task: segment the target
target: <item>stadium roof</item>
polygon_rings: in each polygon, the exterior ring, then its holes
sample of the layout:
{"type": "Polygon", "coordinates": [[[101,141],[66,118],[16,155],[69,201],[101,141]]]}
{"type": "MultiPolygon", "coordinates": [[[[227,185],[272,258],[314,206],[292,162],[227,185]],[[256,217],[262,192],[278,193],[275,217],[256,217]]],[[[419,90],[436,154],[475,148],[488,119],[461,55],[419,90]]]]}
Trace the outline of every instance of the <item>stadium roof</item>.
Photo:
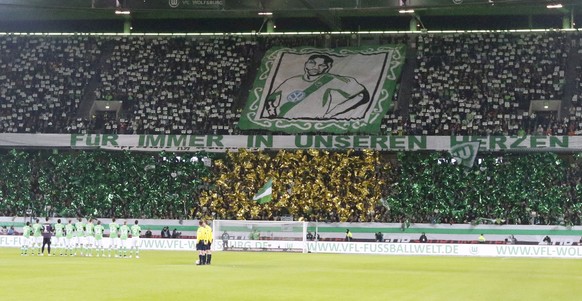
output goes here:
{"type": "MultiPolygon", "coordinates": [[[[119,0],[123,9],[131,12],[131,20],[206,19],[262,20],[265,16],[278,19],[310,19],[324,25],[331,30],[341,30],[343,21],[356,18],[375,18],[402,17],[401,9],[413,10],[417,16],[428,17],[434,16],[443,17],[476,16],[553,16],[558,17],[579,14],[582,9],[582,1],[572,0],[553,1],[545,0],[119,0]],[[548,9],[549,4],[561,4],[562,8],[548,9]]],[[[40,20],[119,20],[127,17],[113,13],[120,8],[115,5],[115,0],[33,0],[0,0],[0,20],[7,21],[40,20]]]]}

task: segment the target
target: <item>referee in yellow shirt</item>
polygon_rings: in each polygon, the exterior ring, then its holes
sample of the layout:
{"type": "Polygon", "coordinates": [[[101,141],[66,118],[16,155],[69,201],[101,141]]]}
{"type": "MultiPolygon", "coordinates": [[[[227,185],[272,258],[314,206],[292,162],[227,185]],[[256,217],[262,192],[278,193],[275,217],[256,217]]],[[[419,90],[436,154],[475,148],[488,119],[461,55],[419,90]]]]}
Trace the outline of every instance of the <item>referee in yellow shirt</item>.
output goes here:
{"type": "Polygon", "coordinates": [[[196,248],[199,252],[199,259],[196,264],[199,265],[205,265],[206,263],[206,250],[208,242],[206,225],[204,221],[200,219],[196,238],[197,242],[196,244],[196,248]]]}
{"type": "Polygon", "coordinates": [[[212,256],[211,251],[211,245],[213,241],[213,235],[212,228],[205,222],[204,221],[204,225],[206,232],[206,238],[207,244],[206,242],[205,259],[205,263],[209,265],[211,264],[211,260],[212,256]]]}

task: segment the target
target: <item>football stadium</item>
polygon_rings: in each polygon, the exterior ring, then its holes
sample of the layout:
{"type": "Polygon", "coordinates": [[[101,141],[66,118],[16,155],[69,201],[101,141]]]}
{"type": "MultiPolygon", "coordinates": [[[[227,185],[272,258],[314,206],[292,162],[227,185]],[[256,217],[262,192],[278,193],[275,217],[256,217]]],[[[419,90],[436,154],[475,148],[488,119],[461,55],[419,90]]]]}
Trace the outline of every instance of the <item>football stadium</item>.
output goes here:
{"type": "Polygon", "coordinates": [[[175,300],[578,300],[582,267],[582,32],[577,22],[582,18],[582,2],[573,0],[0,0],[0,284],[0,300],[175,300]]]}

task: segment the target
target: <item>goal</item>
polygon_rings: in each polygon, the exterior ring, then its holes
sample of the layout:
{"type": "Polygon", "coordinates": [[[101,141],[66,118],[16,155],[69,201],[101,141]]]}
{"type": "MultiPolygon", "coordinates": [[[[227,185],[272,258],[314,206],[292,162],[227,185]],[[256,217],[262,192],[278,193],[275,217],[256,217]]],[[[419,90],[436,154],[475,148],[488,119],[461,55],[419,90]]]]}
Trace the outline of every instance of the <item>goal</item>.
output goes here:
{"type": "Polygon", "coordinates": [[[307,248],[306,239],[308,222],[282,221],[259,221],[237,220],[214,220],[212,224],[214,239],[212,246],[214,250],[233,251],[256,251],[307,252],[307,248]]]}

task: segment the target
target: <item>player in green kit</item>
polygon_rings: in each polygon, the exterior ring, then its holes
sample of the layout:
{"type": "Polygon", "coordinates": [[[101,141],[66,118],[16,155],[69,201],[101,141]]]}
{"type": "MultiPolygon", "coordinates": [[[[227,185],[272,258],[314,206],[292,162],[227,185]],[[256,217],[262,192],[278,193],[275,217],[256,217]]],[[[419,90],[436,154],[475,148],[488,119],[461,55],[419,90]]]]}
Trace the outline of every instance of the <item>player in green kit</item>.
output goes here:
{"type": "Polygon", "coordinates": [[[55,229],[55,246],[56,250],[55,251],[55,256],[58,250],[60,256],[64,255],[63,254],[63,250],[65,246],[64,230],[65,226],[61,223],[61,219],[58,219],[57,222],[54,227],[55,229]]]}
{"type": "Polygon", "coordinates": [[[124,221],[123,225],[121,226],[119,230],[120,236],[120,258],[121,256],[125,258],[126,258],[127,254],[128,236],[129,238],[130,229],[127,225],[127,221],[124,221]]]}
{"type": "Polygon", "coordinates": [[[30,222],[26,222],[26,224],[23,228],[22,230],[23,232],[23,236],[21,248],[21,255],[23,256],[27,256],[28,254],[28,248],[30,247],[31,243],[31,238],[30,236],[32,232],[32,227],[30,226],[30,222]]]}
{"type": "Polygon", "coordinates": [[[42,243],[42,226],[39,222],[39,219],[36,219],[35,223],[32,227],[33,234],[32,253],[30,254],[34,255],[35,251],[37,255],[40,255],[40,251],[42,243]]]}
{"type": "Polygon", "coordinates": [[[103,236],[104,228],[101,224],[101,221],[97,221],[97,226],[96,224],[94,228],[95,238],[95,242],[96,256],[99,257],[101,253],[101,257],[105,257],[103,245],[103,236]]]}
{"type": "Polygon", "coordinates": [[[110,239],[109,250],[109,257],[111,257],[112,250],[114,250],[114,256],[118,258],[119,252],[118,254],[119,240],[119,235],[118,237],[119,231],[119,226],[115,221],[117,220],[114,218],[112,218],[112,222],[109,225],[109,235],[110,239]]]}
{"type": "Polygon", "coordinates": [[[130,259],[135,249],[135,254],[136,258],[139,258],[139,252],[140,240],[141,228],[138,224],[138,220],[135,220],[135,224],[131,227],[131,236],[132,234],[131,242],[131,246],[130,259]]]}
{"type": "Polygon", "coordinates": [[[75,227],[76,231],[75,232],[75,236],[76,240],[75,245],[76,250],[74,254],[75,256],[77,255],[77,251],[79,251],[81,256],[83,256],[84,246],[85,243],[84,238],[84,229],[85,225],[83,222],[81,217],[79,217],[77,222],[75,223],[75,227]]]}
{"type": "Polygon", "coordinates": [[[66,255],[72,256],[73,254],[74,241],[75,227],[72,223],[72,220],[69,220],[67,225],[65,227],[65,231],[66,235],[65,240],[66,247],[65,254],[66,255]]]}
{"type": "Polygon", "coordinates": [[[94,237],[94,228],[93,219],[89,218],[87,223],[85,226],[85,245],[86,255],[90,257],[91,257],[93,253],[94,237]]]}

